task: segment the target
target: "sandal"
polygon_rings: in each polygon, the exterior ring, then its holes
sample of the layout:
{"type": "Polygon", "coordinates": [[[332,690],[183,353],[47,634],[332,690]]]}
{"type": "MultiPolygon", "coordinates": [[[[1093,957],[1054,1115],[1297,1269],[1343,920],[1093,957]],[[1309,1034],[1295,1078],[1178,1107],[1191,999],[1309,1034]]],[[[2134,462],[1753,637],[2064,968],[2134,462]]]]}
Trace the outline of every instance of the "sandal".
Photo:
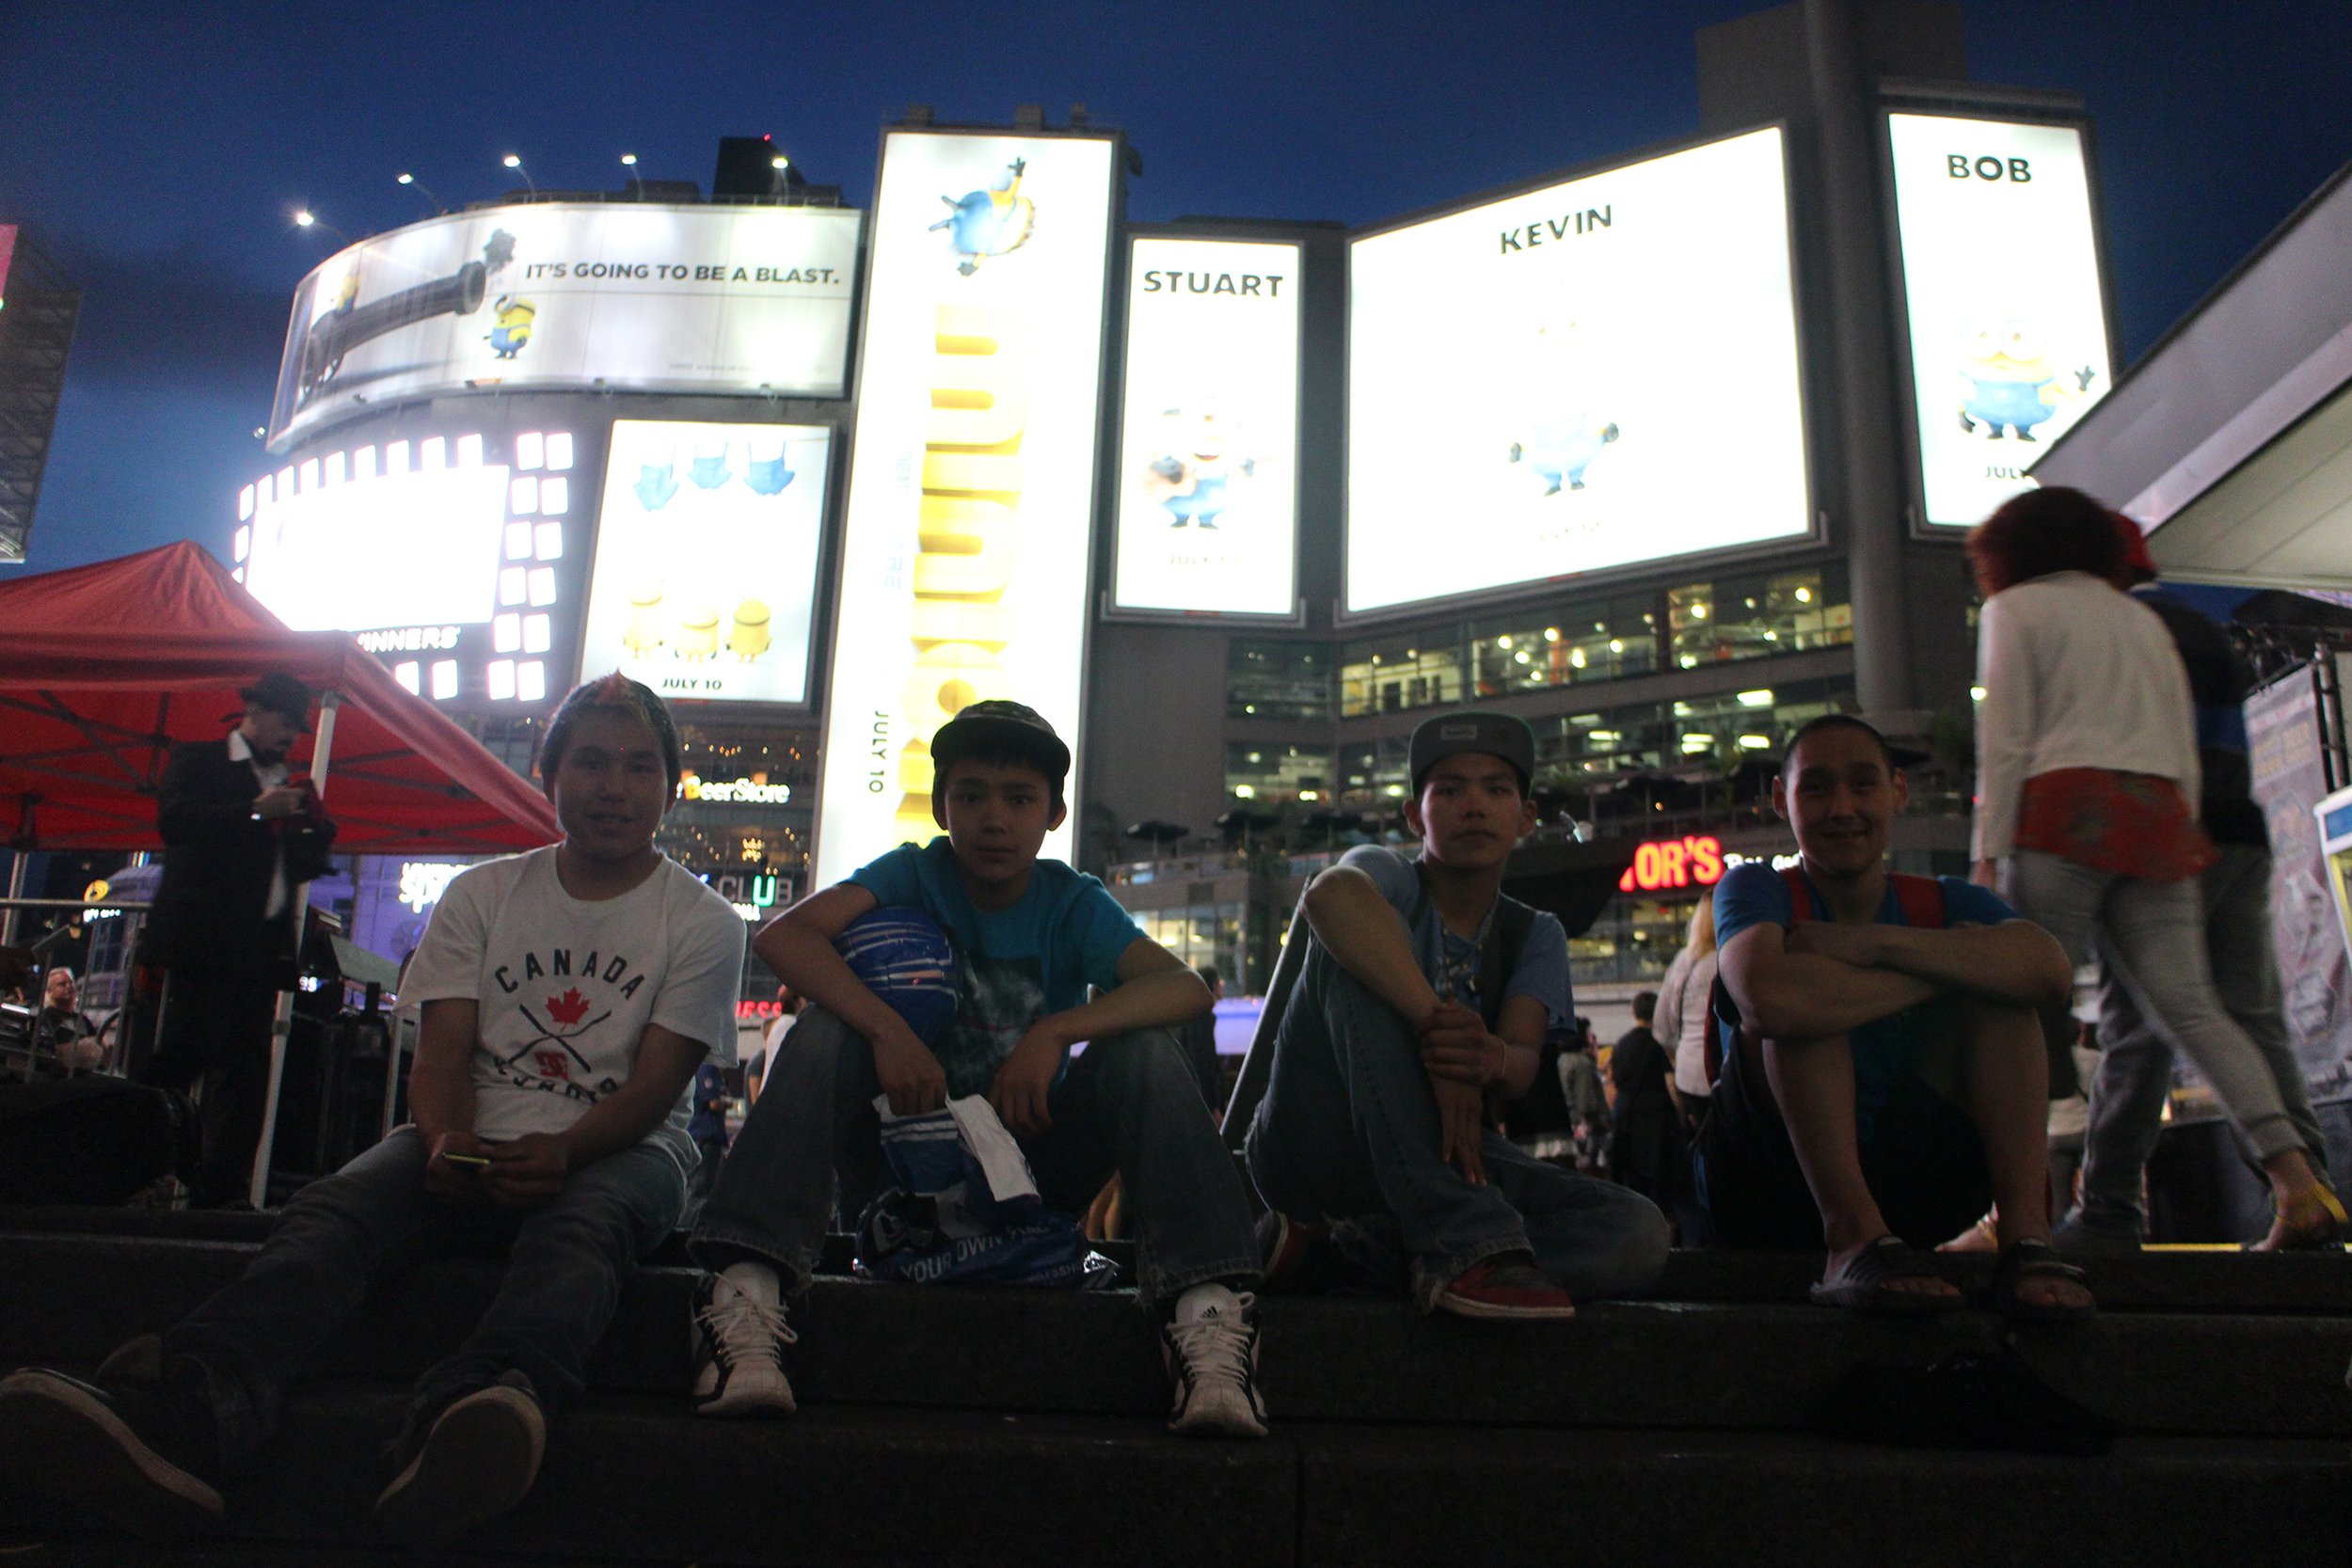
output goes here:
{"type": "Polygon", "coordinates": [[[2016,1241],[2001,1250],[1991,1289],[1989,1305],[2010,1323],[2057,1323],[2084,1322],[2097,1315],[2096,1300],[2072,1305],[2028,1302],[2020,1295],[2020,1286],[2029,1278],[2060,1278],[2080,1282],[2086,1277],[2084,1269],[2069,1263],[2047,1240],[2030,1239],[2016,1241]]]}
{"type": "Polygon", "coordinates": [[[1890,1233],[1866,1245],[1830,1277],[1810,1286],[1809,1298],[1815,1305],[1846,1308],[1861,1314],[1893,1316],[1935,1316],[1958,1310],[1964,1305],[1960,1293],[1933,1293],[1894,1289],[1892,1282],[1905,1279],[1943,1277],[1931,1259],[1890,1233]]]}
{"type": "Polygon", "coordinates": [[[2280,1212],[2279,1218],[2285,1223],[2284,1235],[2276,1247],[2266,1247],[2259,1243],[2248,1243],[2246,1250],[2296,1251],[2332,1250],[2342,1245],[2352,1227],[2352,1220],[2339,1197],[2325,1181],[2319,1181],[2308,1198],[2280,1212]]]}

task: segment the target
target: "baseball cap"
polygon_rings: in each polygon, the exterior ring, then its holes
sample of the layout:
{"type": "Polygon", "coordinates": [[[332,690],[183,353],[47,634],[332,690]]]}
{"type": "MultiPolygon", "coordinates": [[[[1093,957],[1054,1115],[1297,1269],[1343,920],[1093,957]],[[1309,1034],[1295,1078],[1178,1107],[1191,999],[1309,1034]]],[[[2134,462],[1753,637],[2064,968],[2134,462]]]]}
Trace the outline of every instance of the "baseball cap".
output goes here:
{"type": "Polygon", "coordinates": [[[930,747],[935,764],[984,748],[1000,748],[1033,760],[1057,781],[1067,776],[1071,762],[1071,752],[1047,721],[1034,709],[1011,700],[991,699],[969,704],[934,734],[930,747]]]}
{"type": "Polygon", "coordinates": [[[1468,710],[1431,718],[1415,728],[1409,743],[1409,765],[1412,786],[1417,794],[1429,768],[1445,758],[1466,752],[1496,755],[1510,764],[1517,773],[1523,793],[1531,786],[1535,746],[1530,726],[1515,716],[1488,711],[1468,710]]]}

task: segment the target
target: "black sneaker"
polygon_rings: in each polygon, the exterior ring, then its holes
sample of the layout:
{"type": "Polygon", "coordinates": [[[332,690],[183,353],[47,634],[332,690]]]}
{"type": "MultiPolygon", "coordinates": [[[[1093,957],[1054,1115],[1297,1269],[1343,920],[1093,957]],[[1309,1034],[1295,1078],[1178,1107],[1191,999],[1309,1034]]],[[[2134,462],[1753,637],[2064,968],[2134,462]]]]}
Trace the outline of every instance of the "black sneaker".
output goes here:
{"type": "Polygon", "coordinates": [[[533,1483],[545,1450],[546,1422],[529,1377],[515,1370],[489,1386],[455,1397],[438,1408],[414,1410],[394,1449],[394,1460],[404,1467],[378,1499],[373,1513],[377,1524],[419,1547],[447,1546],[472,1528],[518,1504],[533,1483]]]}
{"type": "Polygon", "coordinates": [[[45,1369],[24,1369],[0,1380],[0,1465],[26,1493],[77,1507],[91,1518],[144,1534],[182,1535],[219,1522],[225,1512],[218,1487],[220,1465],[213,1408],[200,1368],[182,1358],[165,1366],[157,1336],[145,1336],[118,1349],[87,1382],[45,1369]]]}

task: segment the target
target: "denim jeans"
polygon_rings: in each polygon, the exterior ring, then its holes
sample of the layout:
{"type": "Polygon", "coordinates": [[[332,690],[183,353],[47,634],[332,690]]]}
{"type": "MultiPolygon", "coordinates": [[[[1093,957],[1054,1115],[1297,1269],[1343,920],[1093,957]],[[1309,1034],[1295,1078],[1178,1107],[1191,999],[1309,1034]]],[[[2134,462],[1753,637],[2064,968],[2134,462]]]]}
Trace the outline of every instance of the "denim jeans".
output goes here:
{"type": "Polygon", "coordinates": [[[1406,1289],[1423,1310],[1431,1309],[1444,1286],[1481,1259],[1506,1252],[1532,1251],[1539,1266],[1579,1296],[1603,1296],[1641,1290],[1662,1272],[1669,1246],[1669,1224],[1655,1204],[1632,1191],[1541,1162],[1488,1130],[1480,1148],[1490,1184],[1474,1185],[1443,1159],[1439,1117],[1414,1031],[1406,1019],[1315,945],[1280,1020],[1268,1085],[1248,1134],[1248,1155],[1256,1184],[1269,1204],[1289,1215],[1331,1223],[1341,1249],[1374,1276],[1406,1289]]]}
{"type": "MultiPolygon", "coordinates": [[[[1171,1033],[1153,1029],[1096,1040],[1076,1056],[1048,1097],[1049,1131],[1020,1142],[1046,1207],[1082,1214],[1115,1169],[1136,1227],[1138,1295],[1149,1306],[1212,1280],[1246,1287],[1260,1273],[1253,1227],[1242,1181],[1171,1033]]],[[[778,1043],[760,1094],[732,1148],[689,1243],[694,1260],[711,1270],[752,1259],[778,1268],[789,1294],[807,1290],[836,1212],[853,1220],[880,1186],[883,1172],[874,1099],[881,1091],[868,1042],[830,1012],[810,1006],[778,1043]]]]}
{"type": "Polygon", "coordinates": [[[359,1306],[373,1276],[434,1257],[507,1255],[512,1259],[498,1294],[462,1347],[421,1377],[413,1393],[417,1408],[428,1408],[516,1369],[528,1374],[543,1404],[552,1411],[577,1395],[584,1386],[584,1362],[611,1321],[624,1279],[670,1233],[684,1201],[684,1178],[671,1155],[642,1144],[572,1172],[558,1196],[528,1211],[451,1203],[426,1194],[422,1182],[427,1151],[414,1127],[402,1127],[338,1172],[302,1189],[287,1206],[262,1252],[237,1281],[221,1290],[163,1337],[165,1356],[189,1356],[204,1368],[214,1403],[223,1461],[232,1471],[245,1464],[274,1431],[284,1388],[359,1306]]]}
{"type": "Polygon", "coordinates": [[[2011,856],[2002,867],[2002,892],[2014,909],[2053,934],[2077,969],[2091,956],[2094,934],[2099,956],[2134,979],[2147,1011],[2197,1066],[2247,1141],[2263,1160],[2305,1146],[2262,1052],[2225,1010],[2208,966],[2206,917],[2198,879],[2154,881],[2093,868],[2046,851],[2024,849],[2011,856]]]}
{"type": "MultiPolygon", "coordinates": [[[[2082,1222],[2087,1228],[2140,1237],[2145,1228],[2141,1177],[2156,1141],[2172,1076],[2173,1045],[2162,1013],[2148,1001],[2147,988],[2125,958],[2102,944],[2103,974],[2099,994],[2100,1069],[2090,1092],[2090,1119],[2085,1136],[2082,1222]]],[[[2316,1170],[2325,1171],[2325,1140],[2292,1048],[2283,1015],[2280,978],[2272,951],[2269,897],[2272,859],[2266,848],[2224,844],[2217,862],[2200,878],[2204,940],[2214,988],[2223,1006],[2259,1053],[2291,1124],[2316,1170]]]]}

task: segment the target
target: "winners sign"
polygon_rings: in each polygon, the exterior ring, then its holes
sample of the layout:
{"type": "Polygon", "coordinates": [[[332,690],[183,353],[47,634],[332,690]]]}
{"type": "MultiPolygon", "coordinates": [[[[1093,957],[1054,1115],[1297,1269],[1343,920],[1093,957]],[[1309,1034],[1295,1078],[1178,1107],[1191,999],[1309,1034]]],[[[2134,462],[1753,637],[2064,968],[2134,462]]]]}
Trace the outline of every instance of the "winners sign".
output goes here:
{"type": "MultiPolygon", "coordinates": [[[[1040,710],[1078,753],[1107,267],[1118,147],[1111,137],[892,132],[885,136],[874,211],[846,531],[825,728],[815,877],[827,886],[898,843],[932,837],[930,736],[970,702],[1009,697],[1040,710]]],[[[1047,837],[1042,853],[1067,859],[1069,823],[1047,837]]]]}

